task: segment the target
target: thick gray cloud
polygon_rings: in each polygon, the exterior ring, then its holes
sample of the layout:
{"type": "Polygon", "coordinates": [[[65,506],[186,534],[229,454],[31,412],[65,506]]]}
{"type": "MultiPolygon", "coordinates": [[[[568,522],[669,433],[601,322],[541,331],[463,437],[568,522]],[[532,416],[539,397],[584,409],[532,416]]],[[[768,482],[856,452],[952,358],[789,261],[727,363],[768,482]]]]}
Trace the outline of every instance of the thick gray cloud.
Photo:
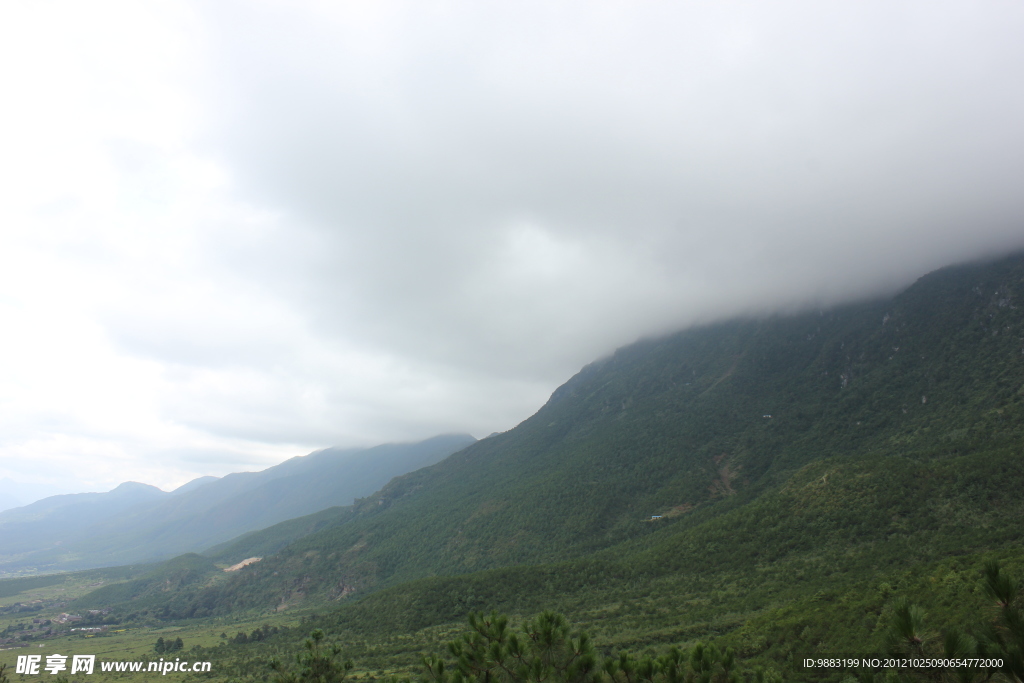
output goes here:
{"type": "MultiPolygon", "coordinates": [[[[889,292],[937,266],[1024,246],[1024,8],[1009,2],[720,2],[325,3],[215,2],[163,5],[152,11],[110,4],[121,24],[94,22],[95,42],[64,50],[81,63],[84,103],[43,158],[61,161],[60,191],[38,191],[25,215],[58,237],[21,239],[18,254],[35,254],[55,278],[74,278],[74,295],[33,293],[39,310],[61,312],[75,331],[74,360],[53,387],[76,386],[58,406],[34,394],[16,424],[0,425],[0,453],[43,458],[64,450],[112,456],[105,481],[124,471],[176,485],[189,476],[261,466],[316,446],[417,438],[459,429],[480,435],[516,425],[581,365],[639,337],[734,315],[794,310],[889,292]],[[98,383],[108,387],[89,416],[79,406],[98,383]]],[[[54,176],[10,175],[31,190],[54,176]]],[[[27,326],[50,340],[49,322],[26,318],[27,326]]],[[[40,81],[60,79],[59,59],[40,81]]]]}
{"type": "Polygon", "coordinates": [[[478,6],[469,3],[320,6],[221,4],[209,16],[212,74],[220,118],[208,144],[227,162],[244,198],[280,210],[296,228],[316,233],[322,253],[288,264],[285,277],[303,283],[296,297],[319,332],[357,338],[407,356],[491,373],[551,380],[591,357],[645,333],[739,312],[835,301],[889,289],[945,263],[1022,243],[1024,155],[1021,119],[1022,9],[1010,4],[930,3],[580,3],[478,6]]]}

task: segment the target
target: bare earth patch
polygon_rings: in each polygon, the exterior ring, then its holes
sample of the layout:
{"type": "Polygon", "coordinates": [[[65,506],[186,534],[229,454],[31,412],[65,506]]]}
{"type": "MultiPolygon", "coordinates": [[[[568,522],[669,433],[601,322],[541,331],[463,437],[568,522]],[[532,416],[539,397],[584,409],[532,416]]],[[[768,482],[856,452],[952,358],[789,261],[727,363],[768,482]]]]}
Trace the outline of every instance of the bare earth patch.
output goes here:
{"type": "Polygon", "coordinates": [[[222,571],[229,572],[237,571],[246,566],[250,564],[258,562],[262,560],[262,557],[250,557],[230,567],[226,568],[222,571]]]}

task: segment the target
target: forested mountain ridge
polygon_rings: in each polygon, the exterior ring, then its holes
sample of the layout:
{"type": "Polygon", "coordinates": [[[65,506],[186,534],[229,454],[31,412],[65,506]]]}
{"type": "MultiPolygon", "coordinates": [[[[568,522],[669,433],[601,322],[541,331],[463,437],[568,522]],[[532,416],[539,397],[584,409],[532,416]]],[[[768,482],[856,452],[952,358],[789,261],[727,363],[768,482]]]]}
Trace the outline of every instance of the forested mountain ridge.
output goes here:
{"type": "Polygon", "coordinates": [[[106,493],[89,493],[63,494],[44,498],[22,507],[7,509],[0,513],[0,565],[13,562],[40,549],[65,540],[99,521],[119,515],[141,504],[155,504],[171,495],[153,486],[136,482],[126,482],[106,493]]]}
{"type": "MultiPolygon", "coordinates": [[[[45,500],[28,507],[2,513],[11,521],[0,528],[0,571],[14,571],[35,568],[48,571],[105,566],[155,560],[187,552],[201,550],[256,529],[333,506],[351,504],[354,499],[375,491],[392,477],[433,463],[476,441],[471,435],[453,433],[410,444],[386,444],[369,448],[327,449],[294,458],[259,472],[234,473],[211,481],[201,481],[170,494],[140,484],[149,494],[114,509],[111,514],[99,516],[77,507],[77,515],[65,514],[60,507],[49,510],[44,522],[26,518],[26,512],[46,504],[45,500]],[[29,533],[45,522],[47,535],[29,533]]],[[[108,498],[112,494],[81,494],[108,498]]]]}
{"type": "MultiPolygon", "coordinates": [[[[953,267],[932,273],[891,299],[790,316],[731,321],[640,342],[588,366],[557,390],[538,412],[513,430],[481,441],[431,467],[395,479],[377,493],[340,512],[335,524],[301,539],[221,585],[174,597],[174,613],[188,617],[244,607],[281,608],[311,598],[342,599],[406,581],[521,565],[570,562],[584,573],[590,561],[615,575],[615,556],[633,555],[646,581],[678,581],[679,557],[713,572],[719,557],[763,553],[773,572],[820,540],[834,563],[851,562],[823,530],[840,539],[854,533],[866,547],[904,536],[920,539],[922,557],[932,561],[968,542],[974,552],[1019,538],[1020,511],[1000,493],[1000,483],[1019,481],[1024,375],[1024,258],[1018,255],[994,262],[953,267]],[[965,536],[966,521],[991,531],[965,536]],[[978,475],[972,481],[960,468],[972,468],[978,475]],[[875,495],[877,514],[864,502],[875,495]],[[817,519],[800,511],[818,509],[817,519]]],[[[734,568],[749,582],[753,565],[741,563],[734,568]]],[[[548,569],[518,569],[531,577],[548,569]]]]}

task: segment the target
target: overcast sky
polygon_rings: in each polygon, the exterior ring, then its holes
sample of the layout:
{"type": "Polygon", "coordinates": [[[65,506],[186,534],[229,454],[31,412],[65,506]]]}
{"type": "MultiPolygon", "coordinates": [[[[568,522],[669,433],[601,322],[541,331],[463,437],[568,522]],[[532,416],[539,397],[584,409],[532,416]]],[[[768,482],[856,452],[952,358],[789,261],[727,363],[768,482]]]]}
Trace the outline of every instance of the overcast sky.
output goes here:
{"type": "Polygon", "coordinates": [[[582,365],[644,335],[738,314],[790,310],[893,291],[936,267],[1024,245],[1024,4],[1006,1],[551,2],[73,1],[13,0],[0,8],[0,477],[73,491],[107,490],[125,479],[171,488],[197,476],[261,468],[319,447],[417,439],[455,430],[481,436],[515,426],[582,365]]]}

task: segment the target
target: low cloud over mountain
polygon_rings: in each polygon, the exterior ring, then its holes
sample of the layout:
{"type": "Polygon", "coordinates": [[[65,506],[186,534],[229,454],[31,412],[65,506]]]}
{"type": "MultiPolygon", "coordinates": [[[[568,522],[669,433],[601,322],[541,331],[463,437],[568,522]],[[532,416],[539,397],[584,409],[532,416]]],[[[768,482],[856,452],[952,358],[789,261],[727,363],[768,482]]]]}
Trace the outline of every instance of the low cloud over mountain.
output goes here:
{"type": "Polygon", "coordinates": [[[1024,77],[1024,9],[964,2],[716,3],[520,3],[501,8],[466,4],[224,2],[5,8],[2,34],[10,102],[3,114],[7,198],[0,207],[0,312],[8,323],[0,368],[0,476],[97,488],[130,478],[173,487],[197,476],[264,467],[315,447],[363,445],[457,430],[485,434],[515,426],[581,365],[639,337],[738,314],[800,309],[891,291],[936,267],[1023,246],[1024,104],[1013,85],[1024,77]]]}

